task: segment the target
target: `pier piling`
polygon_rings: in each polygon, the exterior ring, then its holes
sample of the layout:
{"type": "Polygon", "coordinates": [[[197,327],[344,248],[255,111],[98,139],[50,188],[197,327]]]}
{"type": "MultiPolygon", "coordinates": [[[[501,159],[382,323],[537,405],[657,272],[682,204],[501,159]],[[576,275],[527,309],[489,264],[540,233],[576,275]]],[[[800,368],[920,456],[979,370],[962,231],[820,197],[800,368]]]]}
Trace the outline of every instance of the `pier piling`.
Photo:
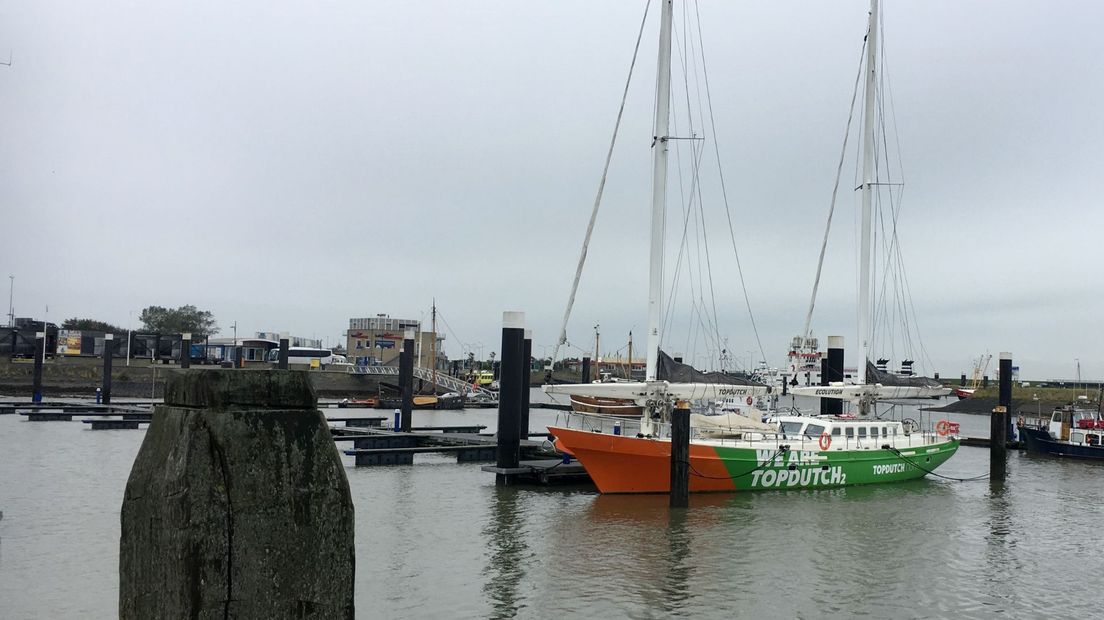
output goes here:
{"type": "Polygon", "coordinates": [[[33,375],[32,384],[32,402],[39,403],[42,401],[42,382],[44,358],[44,351],[46,332],[36,332],[33,375]]]}
{"type": "Polygon", "coordinates": [[[688,506],[689,483],[689,458],[690,414],[689,403],[680,401],[672,412],[671,417],[670,458],[670,508],[684,508],[688,506]]]}
{"type": "Polygon", "coordinates": [[[190,368],[191,346],[192,342],[191,333],[183,333],[182,335],[180,351],[180,366],[182,369],[186,369],[190,368]]]}
{"type": "Polygon", "coordinates": [[[406,328],[402,348],[400,353],[399,382],[401,394],[401,432],[410,432],[412,424],[413,388],[414,338],[414,329],[406,328]]]}
{"type": "Polygon", "coordinates": [[[170,379],[165,389],[165,405],[159,405],[132,467],[121,508],[118,617],[123,620],[154,618],[354,618],[354,510],[345,470],[306,372],[277,370],[228,373],[215,370],[189,370],[170,379]]]}
{"type": "MultiPolygon", "coordinates": [[[[829,336],[827,352],[823,365],[821,385],[828,385],[834,382],[841,382],[843,378],[844,356],[844,339],[840,336],[829,336]]],[[[843,411],[843,401],[839,399],[821,398],[821,413],[825,415],[841,415],[843,411]]]]}
{"type": "Polygon", "coordinates": [[[113,350],[113,334],[105,334],[103,346],[103,372],[101,392],[101,402],[106,405],[111,403],[113,350]]]}
{"type": "Polygon", "coordinates": [[[584,356],[582,359],[582,366],[581,383],[589,383],[591,379],[591,360],[589,356],[584,356]]]}
{"type": "MultiPolygon", "coordinates": [[[[519,428],[523,386],[521,370],[525,333],[523,312],[507,311],[503,313],[501,355],[502,369],[500,383],[497,440],[497,453],[496,466],[500,468],[518,468],[520,460],[520,433],[519,428]]],[[[496,484],[505,485],[511,483],[511,476],[507,474],[496,474],[496,484]]]]}
{"type": "Polygon", "coordinates": [[[278,365],[278,369],[284,370],[288,370],[289,344],[289,338],[287,332],[280,334],[279,344],[278,365]]]}
{"type": "Polygon", "coordinates": [[[525,329],[521,360],[519,367],[521,382],[519,387],[521,399],[519,413],[519,437],[524,440],[529,439],[530,429],[529,425],[530,391],[530,379],[532,356],[532,330],[525,329]]]}
{"type": "Polygon", "coordinates": [[[990,479],[1003,481],[1006,475],[1008,430],[1009,426],[1009,409],[1011,405],[1011,376],[1012,354],[1008,352],[1001,352],[999,359],[999,404],[993,411],[991,419],[990,438],[990,479]]]}

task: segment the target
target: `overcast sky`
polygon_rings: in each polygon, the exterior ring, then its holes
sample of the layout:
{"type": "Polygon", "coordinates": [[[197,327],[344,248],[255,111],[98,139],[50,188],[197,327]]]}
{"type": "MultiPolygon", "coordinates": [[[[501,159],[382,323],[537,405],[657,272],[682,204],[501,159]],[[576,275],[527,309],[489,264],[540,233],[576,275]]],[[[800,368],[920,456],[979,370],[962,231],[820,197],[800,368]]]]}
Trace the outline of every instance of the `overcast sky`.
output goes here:
{"type": "MultiPolygon", "coordinates": [[[[498,350],[502,310],[525,310],[537,353],[549,351],[558,331],[645,2],[611,2],[37,2],[0,2],[0,57],[12,52],[13,66],[0,68],[0,180],[5,238],[0,250],[3,275],[13,274],[15,315],[95,318],[127,326],[144,306],[193,304],[214,313],[224,334],[271,330],[338,340],[350,318],[382,314],[428,320],[432,297],[447,321],[447,353],[498,350]]],[[[884,3],[884,41],[906,183],[899,230],[921,336],[937,372],[957,376],[980,354],[1010,350],[1026,378],[1073,377],[1079,358],[1085,376],[1104,377],[1102,216],[1104,4],[1089,2],[891,2],[884,3]]],[[[752,308],[770,364],[781,365],[789,340],[803,325],[866,22],[867,1],[801,2],[703,0],[699,7],[721,157],[752,308]]],[[[632,331],[642,347],[646,323],[650,147],[657,13],[653,5],[610,179],[568,335],[574,346],[587,347],[598,323],[611,351],[632,331]]],[[[855,342],[854,197],[843,192],[813,330],[817,336],[844,335],[849,349],[855,342]]],[[[736,357],[757,357],[721,209],[708,219],[720,329],[736,357]]],[[[684,349],[687,336],[672,331],[670,350],[684,349]]]]}

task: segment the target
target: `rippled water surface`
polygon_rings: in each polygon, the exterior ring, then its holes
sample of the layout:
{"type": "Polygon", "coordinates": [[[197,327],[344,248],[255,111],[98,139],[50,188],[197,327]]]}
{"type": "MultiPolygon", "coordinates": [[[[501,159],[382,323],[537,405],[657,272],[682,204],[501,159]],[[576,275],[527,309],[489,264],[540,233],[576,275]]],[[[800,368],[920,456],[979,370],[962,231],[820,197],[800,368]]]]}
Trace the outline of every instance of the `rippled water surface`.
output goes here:
{"type": "MultiPolygon", "coordinates": [[[[692,496],[690,510],[671,512],[665,496],[600,496],[586,488],[501,488],[476,464],[459,465],[449,456],[419,455],[414,466],[355,469],[345,456],[356,509],[356,603],[361,617],[415,618],[432,617],[790,617],[955,618],[1095,616],[1104,561],[1095,544],[1102,514],[1095,492],[1102,465],[1012,454],[1006,484],[951,481],[932,477],[903,484],[816,491],[792,491],[692,496]]],[[[88,431],[78,422],[27,423],[20,416],[2,415],[0,429],[0,618],[114,617],[117,605],[119,513],[126,478],[145,431],[88,431]]],[[[968,478],[988,471],[988,450],[963,447],[938,473],[968,478]]],[[[494,423],[495,411],[415,412],[415,425],[494,423]]],[[[986,416],[947,416],[962,422],[965,436],[987,436],[986,416]]],[[[534,425],[555,421],[555,413],[533,410],[534,425]]]]}

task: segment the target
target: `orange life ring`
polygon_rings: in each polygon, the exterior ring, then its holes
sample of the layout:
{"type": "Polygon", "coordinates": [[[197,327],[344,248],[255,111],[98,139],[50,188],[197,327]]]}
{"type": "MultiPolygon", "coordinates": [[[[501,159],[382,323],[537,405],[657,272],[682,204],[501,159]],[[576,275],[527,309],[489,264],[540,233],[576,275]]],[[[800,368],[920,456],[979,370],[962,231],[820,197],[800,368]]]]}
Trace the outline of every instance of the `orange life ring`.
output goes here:
{"type": "Polygon", "coordinates": [[[752,405],[753,401],[753,399],[750,395],[746,398],[746,402],[748,406],[752,405]]]}
{"type": "Polygon", "coordinates": [[[941,436],[945,436],[949,434],[950,428],[950,423],[946,420],[942,420],[937,423],[936,428],[937,433],[941,436]]]}
{"type": "Polygon", "coordinates": [[[828,450],[831,444],[832,440],[831,436],[828,432],[823,432],[819,437],[818,444],[821,450],[824,451],[828,450]]]}

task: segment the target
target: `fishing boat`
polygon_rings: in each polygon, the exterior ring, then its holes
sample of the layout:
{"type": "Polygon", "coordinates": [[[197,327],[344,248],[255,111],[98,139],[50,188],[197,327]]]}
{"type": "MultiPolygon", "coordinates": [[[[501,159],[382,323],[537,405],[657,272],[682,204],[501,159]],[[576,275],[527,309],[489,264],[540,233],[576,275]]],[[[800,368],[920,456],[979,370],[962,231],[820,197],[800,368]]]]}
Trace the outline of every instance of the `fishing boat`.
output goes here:
{"type": "MultiPolygon", "coordinates": [[[[690,492],[747,490],[828,488],[859,484],[893,482],[922,477],[951,457],[960,445],[948,422],[940,424],[935,432],[923,431],[916,422],[836,417],[780,416],[764,428],[761,422],[730,413],[731,423],[724,433],[691,424],[689,460],[690,492]]],[[[646,381],[640,382],[543,386],[546,393],[630,399],[644,409],[640,420],[613,420],[606,416],[569,415],[564,423],[548,427],[557,449],[578,459],[602,493],[670,493],[670,417],[674,409],[686,409],[690,400],[754,399],[772,391],[762,384],[726,385],[703,373],[686,372],[665,377],[660,375],[660,319],[663,307],[662,253],[669,122],[672,0],[664,0],[662,6],[653,151],[652,204],[646,381]]],[[[873,137],[874,75],[878,10],[877,0],[872,0],[867,37],[866,127],[864,132],[868,148],[873,137]]],[[[923,392],[918,388],[858,385],[831,387],[832,391],[858,390],[853,396],[863,399],[909,391],[923,392]]],[[[864,206],[869,209],[871,155],[868,151],[864,180],[864,206]]],[[[869,234],[869,213],[865,213],[865,230],[869,234]]]]}
{"type": "Polygon", "coordinates": [[[978,358],[974,365],[973,371],[969,387],[963,386],[959,386],[953,390],[954,395],[961,400],[968,398],[974,394],[982,382],[984,374],[992,357],[990,353],[986,355],[978,358]]]}
{"type": "Polygon", "coordinates": [[[1090,410],[1067,405],[1054,410],[1049,419],[1028,422],[1020,419],[1017,423],[1020,436],[1029,452],[1087,459],[1104,459],[1104,418],[1099,410],[1090,410]]]}

